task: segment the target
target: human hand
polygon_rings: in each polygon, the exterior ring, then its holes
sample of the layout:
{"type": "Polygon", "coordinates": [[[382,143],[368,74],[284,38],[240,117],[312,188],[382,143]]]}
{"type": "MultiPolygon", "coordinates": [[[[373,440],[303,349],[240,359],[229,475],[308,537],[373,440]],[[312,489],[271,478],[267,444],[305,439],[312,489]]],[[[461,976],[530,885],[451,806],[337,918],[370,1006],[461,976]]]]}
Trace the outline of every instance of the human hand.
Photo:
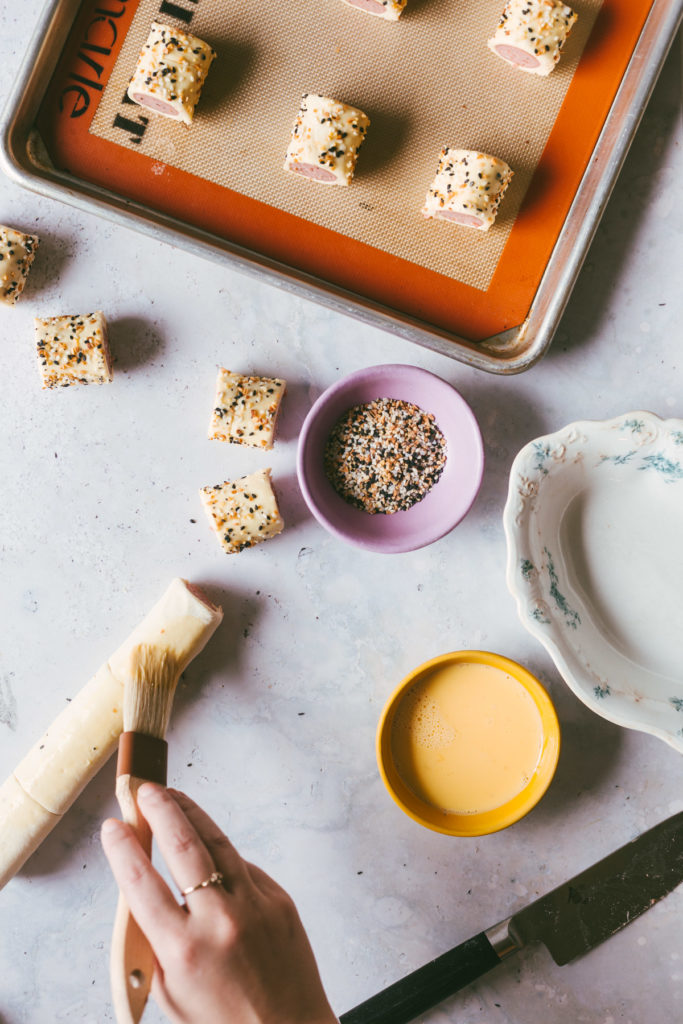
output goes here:
{"type": "Polygon", "coordinates": [[[148,822],[176,885],[183,891],[220,871],[224,877],[221,885],[209,885],[188,894],[182,907],[144,852],[130,826],[111,818],[102,825],[102,844],[115,877],[131,911],[155,953],[157,964],[151,995],[175,1024],[338,1024],[324,993],[314,956],[293,901],[283,889],[261,869],[243,859],[209,816],[184,794],[146,782],[138,791],[139,808],[148,822]]]}

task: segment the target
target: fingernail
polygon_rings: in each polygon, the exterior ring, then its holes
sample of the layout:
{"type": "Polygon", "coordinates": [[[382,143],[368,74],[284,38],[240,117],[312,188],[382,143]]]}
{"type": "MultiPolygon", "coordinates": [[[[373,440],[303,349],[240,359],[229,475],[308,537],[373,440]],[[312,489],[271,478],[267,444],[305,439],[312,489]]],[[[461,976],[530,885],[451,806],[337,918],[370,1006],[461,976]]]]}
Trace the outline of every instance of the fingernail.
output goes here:
{"type": "Polygon", "coordinates": [[[101,830],[102,834],[108,834],[112,835],[121,831],[122,824],[119,820],[112,818],[106,820],[102,823],[101,830]]]}
{"type": "Polygon", "coordinates": [[[149,782],[145,782],[140,787],[138,791],[138,798],[144,802],[160,794],[164,790],[159,785],[149,782]]]}

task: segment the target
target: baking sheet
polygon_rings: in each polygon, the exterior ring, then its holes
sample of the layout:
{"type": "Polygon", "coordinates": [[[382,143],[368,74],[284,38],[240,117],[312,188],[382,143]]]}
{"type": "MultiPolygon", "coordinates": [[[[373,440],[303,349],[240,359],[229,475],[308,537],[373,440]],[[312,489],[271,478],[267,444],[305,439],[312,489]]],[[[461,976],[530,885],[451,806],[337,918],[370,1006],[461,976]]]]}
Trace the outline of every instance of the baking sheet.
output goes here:
{"type": "MultiPolygon", "coordinates": [[[[213,0],[169,4],[167,0],[85,1],[37,119],[56,165],[256,253],[425,324],[477,343],[523,325],[652,0],[604,0],[577,67],[556,70],[548,79],[538,79],[508,67],[486,50],[485,39],[500,15],[492,0],[477,0],[477,35],[491,70],[481,82],[476,74],[467,90],[481,104],[476,117],[482,144],[498,151],[493,134],[507,125],[507,139],[542,146],[541,124],[550,112],[529,97],[553,86],[553,74],[571,77],[529,186],[513,224],[504,219],[489,238],[456,225],[425,223],[418,211],[406,215],[416,234],[449,242],[434,249],[458,252],[461,246],[495,246],[497,234],[509,232],[485,290],[350,235],[338,208],[336,229],[317,223],[310,213],[328,202],[326,217],[336,213],[334,204],[353,203],[353,196],[374,195],[360,178],[348,189],[323,189],[287,175],[280,167],[301,90],[300,75],[287,72],[298,85],[271,102],[281,113],[275,126],[267,122],[278,188],[310,196],[305,218],[274,204],[268,191],[255,198],[168,162],[174,155],[162,148],[169,140],[209,130],[214,116],[224,123],[241,88],[252,78],[261,89],[263,70],[230,57],[230,41],[211,33],[201,19],[209,16],[234,38],[255,22],[268,25],[261,45],[281,54],[282,76],[291,57],[283,39],[294,34],[296,47],[314,55],[318,75],[356,75],[353,55],[345,55],[336,72],[329,51],[328,22],[343,17],[357,34],[393,30],[396,48],[407,33],[425,33],[439,11],[443,14],[440,32],[453,43],[448,66],[454,66],[473,41],[458,34],[464,6],[444,0],[416,0],[413,20],[391,24],[376,21],[334,0],[322,5],[293,0],[279,19],[276,30],[265,6],[219,5],[213,0]],[[184,11],[182,25],[203,33],[224,52],[218,60],[237,74],[230,91],[219,73],[204,102],[191,129],[165,123],[125,100],[125,86],[152,16],[172,17],[171,10],[184,11]],[[507,83],[507,106],[521,89],[524,125],[496,112],[495,125],[485,107],[495,76],[507,83]],[[113,96],[121,107],[112,114],[117,143],[90,130],[104,96],[113,96]],[[147,131],[154,133],[162,147],[154,157],[143,152],[147,131]],[[120,76],[107,89],[113,72],[120,76]],[[227,27],[220,17],[234,19],[227,27]]],[[[414,177],[431,179],[450,116],[437,104],[421,119],[429,135],[429,119],[444,118],[434,130],[434,150],[421,156],[426,165],[414,177]]],[[[410,91],[409,82],[421,82],[437,37],[423,39],[420,69],[408,67],[394,91],[384,91],[386,106],[410,91]]],[[[377,44],[375,58],[380,73],[371,80],[381,115],[380,79],[393,77],[381,62],[391,56],[377,44]]],[[[377,118],[375,107],[364,102],[362,75],[343,98],[364,106],[377,118]]],[[[396,136],[391,159],[403,159],[407,147],[396,136]]],[[[204,149],[223,155],[220,144],[206,136],[204,149]]],[[[580,0],[585,25],[595,0],[580,0]]],[[[490,273],[485,265],[464,267],[462,274],[490,273]]],[[[387,176],[389,170],[370,164],[365,173],[387,176]]],[[[250,174],[255,174],[255,160],[242,156],[250,174]]],[[[246,126],[239,145],[250,145],[246,126]]],[[[329,76],[317,87],[336,85],[329,76]]],[[[375,211],[360,210],[360,222],[375,211]]]]}
{"type": "MultiPolygon", "coordinates": [[[[199,3],[189,27],[217,51],[191,130],[166,118],[150,116],[142,136],[132,135],[115,125],[131,108],[122,102],[140,50],[159,11],[159,0],[141,0],[91,125],[91,133],[153,159],[158,176],[169,165],[480,290],[487,291],[600,9],[601,0],[573,0],[579,17],[556,69],[546,79],[514,70],[488,50],[486,43],[498,23],[502,0],[473,0],[465,5],[451,0],[410,0],[399,23],[388,23],[335,0],[313,5],[309,0],[290,0],[278,10],[277,34],[263,5],[199,3]],[[288,174],[282,167],[290,129],[303,92],[323,94],[361,108],[372,121],[351,188],[325,187],[288,174]],[[504,159],[516,172],[492,229],[485,233],[421,217],[420,211],[443,145],[486,152],[504,159]]],[[[182,20],[166,16],[169,24],[183,28],[182,20]]],[[[548,187],[538,178],[535,188],[548,187]]]]}
{"type": "MultiPolygon", "coordinates": [[[[506,375],[528,369],[546,352],[653,87],[681,19],[681,0],[610,0],[605,0],[557,117],[535,175],[488,289],[484,292],[166,164],[136,152],[135,144],[150,121],[138,106],[126,103],[117,119],[121,131],[131,135],[131,146],[116,145],[88,131],[138,6],[138,0],[48,0],[1,122],[0,162],[7,173],[24,186],[249,273],[285,289],[481,369],[506,375]]],[[[189,22],[199,9],[193,0],[182,0],[189,22]]]]}

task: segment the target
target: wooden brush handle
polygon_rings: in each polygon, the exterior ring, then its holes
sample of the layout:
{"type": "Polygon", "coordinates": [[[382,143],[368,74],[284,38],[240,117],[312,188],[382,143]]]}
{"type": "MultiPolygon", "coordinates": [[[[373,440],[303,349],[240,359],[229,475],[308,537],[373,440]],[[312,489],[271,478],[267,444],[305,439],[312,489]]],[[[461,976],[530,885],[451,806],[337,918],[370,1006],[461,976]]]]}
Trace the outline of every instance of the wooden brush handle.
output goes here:
{"type": "MultiPolygon", "coordinates": [[[[132,916],[125,900],[120,893],[117,907],[111,946],[110,973],[113,1003],[117,1024],[138,1024],[145,1008],[150,989],[155,960],[149,943],[132,916]]],[[[117,776],[116,793],[124,821],[134,828],[145,852],[151,854],[152,836],[148,824],[139,811],[137,803],[137,791],[145,780],[126,774],[117,776]]]]}

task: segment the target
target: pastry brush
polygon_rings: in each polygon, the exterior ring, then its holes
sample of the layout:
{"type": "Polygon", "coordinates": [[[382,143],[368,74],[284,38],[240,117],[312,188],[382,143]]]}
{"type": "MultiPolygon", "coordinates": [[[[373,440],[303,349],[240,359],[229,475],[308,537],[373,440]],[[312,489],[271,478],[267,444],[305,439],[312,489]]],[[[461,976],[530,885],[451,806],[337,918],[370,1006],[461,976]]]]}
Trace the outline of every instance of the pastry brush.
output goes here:
{"type": "MultiPolygon", "coordinates": [[[[151,856],[152,835],[148,825],[138,808],[137,791],[145,781],[166,785],[167,744],[164,738],[168,724],[179,673],[176,660],[165,648],[149,645],[139,645],[132,650],[129,674],[124,687],[123,714],[123,732],[120,738],[117,768],[116,793],[123,820],[134,829],[145,852],[151,856]]],[[[118,1024],[137,1024],[143,1013],[149,993],[155,962],[151,947],[130,912],[124,897],[120,893],[116,914],[112,939],[110,970],[113,1004],[118,1024]]]]}

